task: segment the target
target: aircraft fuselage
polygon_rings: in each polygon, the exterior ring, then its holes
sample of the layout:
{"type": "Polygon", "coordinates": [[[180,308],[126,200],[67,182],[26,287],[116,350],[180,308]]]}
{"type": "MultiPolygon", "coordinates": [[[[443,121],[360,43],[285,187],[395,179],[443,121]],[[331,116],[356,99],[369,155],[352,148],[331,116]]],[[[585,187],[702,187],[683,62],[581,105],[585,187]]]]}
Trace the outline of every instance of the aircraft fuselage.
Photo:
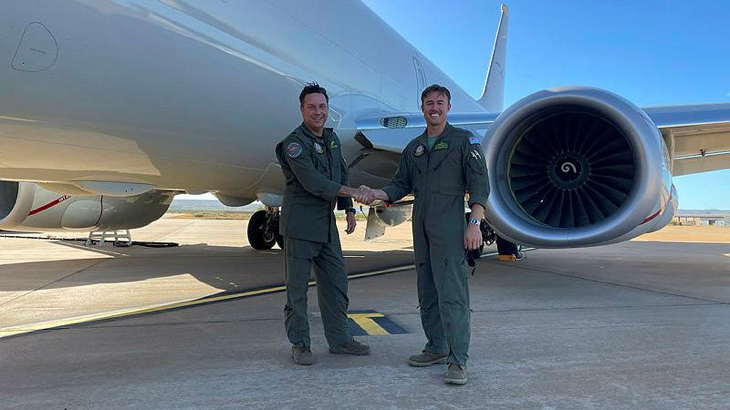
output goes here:
{"type": "MultiPolygon", "coordinates": [[[[388,113],[419,112],[420,91],[428,84],[441,83],[452,90],[452,105],[461,112],[484,112],[474,100],[362,3],[330,0],[307,3],[292,0],[252,1],[96,1],[70,0],[53,2],[14,0],[4,4],[0,26],[0,179],[31,181],[115,181],[151,184],[158,188],[193,192],[216,191],[226,196],[252,199],[262,190],[274,192],[283,188],[273,149],[301,120],[297,96],[305,82],[317,81],[330,92],[330,125],[338,129],[348,161],[357,156],[361,146],[353,139],[356,119],[388,113]]],[[[371,181],[356,172],[351,176],[354,184],[371,181]]]]}

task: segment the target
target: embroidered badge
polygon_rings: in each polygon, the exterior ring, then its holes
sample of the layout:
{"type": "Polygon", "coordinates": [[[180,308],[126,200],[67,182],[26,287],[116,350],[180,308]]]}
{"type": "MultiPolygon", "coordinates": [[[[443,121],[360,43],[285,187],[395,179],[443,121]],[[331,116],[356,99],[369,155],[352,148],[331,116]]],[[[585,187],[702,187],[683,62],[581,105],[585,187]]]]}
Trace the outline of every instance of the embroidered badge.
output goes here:
{"type": "Polygon", "coordinates": [[[316,151],[318,154],[322,154],[324,151],[323,147],[317,142],[314,142],[314,147],[316,151]]]}
{"type": "Polygon", "coordinates": [[[469,138],[469,143],[472,145],[480,144],[480,138],[477,136],[472,134],[469,138]]]}
{"type": "Polygon", "coordinates": [[[286,149],[287,151],[287,155],[291,158],[295,158],[299,157],[302,153],[303,149],[302,145],[296,142],[291,142],[293,143],[288,144],[286,149]]]}
{"type": "Polygon", "coordinates": [[[335,149],[339,148],[339,146],[335,140],[331,140],[330,143],[330,147],[331,149],[335,149]]]}
{"type": "Polygon", "coordinates": [[[420,144],[415,148],[414,156],[419,157],[423,155],[425,151],[425,149],[424,145],[420,144]]]}
{"type": "Polygon", "coordinates": [[[447,141],[441,141],[433,147],[433,151],[441,150],[443,149],[447,149],[449,146],[449,142],[447,141]]]}
{"type": "Polygon", "coordinates": [[[471,153],[471,155],[473,158],[478,160],[481,159],[481,154],[476,150],[472,150],[471,153]]]}

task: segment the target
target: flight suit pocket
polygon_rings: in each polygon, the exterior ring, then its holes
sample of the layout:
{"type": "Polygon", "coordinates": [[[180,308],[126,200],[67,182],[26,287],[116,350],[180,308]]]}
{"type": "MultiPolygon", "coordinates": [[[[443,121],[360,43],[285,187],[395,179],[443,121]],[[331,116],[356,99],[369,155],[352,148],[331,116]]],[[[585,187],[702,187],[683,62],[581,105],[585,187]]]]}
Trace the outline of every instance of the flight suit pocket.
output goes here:
{"type": "Polygon", "coordinates": [[[468,278],[465,259],[461,258],[445,258],[443,268],[443,284],[441,292],[439,292],[439,299],[444,303],[454,304],[459,306],[468,307],[469,302],[467,282],[468,278]]]}

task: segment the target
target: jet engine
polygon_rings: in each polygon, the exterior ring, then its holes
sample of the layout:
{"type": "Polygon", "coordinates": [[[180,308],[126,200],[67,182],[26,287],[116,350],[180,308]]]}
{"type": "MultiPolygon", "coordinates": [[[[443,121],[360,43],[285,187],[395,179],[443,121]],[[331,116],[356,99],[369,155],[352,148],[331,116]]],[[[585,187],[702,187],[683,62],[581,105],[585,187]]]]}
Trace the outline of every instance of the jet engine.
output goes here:
{"type": "Polygon", "coordinates": [[[485,138],[491,191],[488,202],[487,219],[499,234],[517,243],[544,248],[559,248],[601,245],[630,239],[651,230],[659,229],[668,223],[676,210],[677,198],[671,183],[670,160],[664,141],[656,126],[642,110],[617,95],[600,89],[571,87],[544,90],[531,95],[511,106],[496,119],[485,138]]]}
{"type": "Polygon", "coordinates": [[[143,227],[160,218],[168,209],[174,196],[173,192],[155,191],[131,197],[83,196],[74,196],[56,193],[29,182],[20,182],[0,181],[0,229],[5,230],[34,231],[110,231],[143,227]]]}

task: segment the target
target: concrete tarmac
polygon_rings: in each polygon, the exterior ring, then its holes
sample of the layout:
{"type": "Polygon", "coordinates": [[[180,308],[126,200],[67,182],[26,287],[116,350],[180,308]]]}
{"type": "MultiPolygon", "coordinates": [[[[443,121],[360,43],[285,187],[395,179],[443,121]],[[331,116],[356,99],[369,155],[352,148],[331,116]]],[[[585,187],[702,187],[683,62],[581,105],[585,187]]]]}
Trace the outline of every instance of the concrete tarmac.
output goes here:
{"type": "MultiPolygon", "coordinates": [[[[68,326],[0,339],[0,408],[476,408],[647,409],[726,408],[730,407],[730,248],[726,243],[631,242],[592,249],[531,251],[523,262],[507,263],[491,258],[480,259],[476,274],[469,279],[473,312],[468,385],[460,387],[443,384],[444,366],[413,368],[406,365],[407,356],[419,352],[425,342],[418,314],[414,271],[406,270],[386,275],[350,280],[351,311],[375,310],[408,333],[357,337],[372,348],[371,356],[349,357],[328,354],[316,303],[316,289],[310,289],[310,319],[315,365],[307,367],[293,365],[283,325],[284,293],[275,293],[138,316],[68,326]]],[[[111,286],[125,304],[142,304],[231,290],[263,286],[280,274],[277,254],[256,254],[247,247],[190,244],[168,249],[105,248],[91,251],[56,243],[17,239],[0,239],[0,284],[15,286],[0,301],[0,319],[8,323],[21,319],[31,324],[60,309],[64,315],[91,311],[92,303],[67,302],[51,294],[81,288],[86,298],[94,294],[87,286],[111,286]],[[10,304],[17,310],[37,309],[44,312],[7,318],[10,304]],[[13,273],[19,268],[28,273],[27,282],[13,273]],[[111,257],[101,251],[126,253],[127,257],[111,257]],[[22,259],[29,251],[37,261],[22,259]],[[130,286],[137,289],[128,293],[119,290],[130,286]],[[4,263],[13,256],[17,263],[4,263]]],[[[347,260],[353,272],[398,265],[412,257],[408,249],[368,254],[351,249],[347,260]]]]}

